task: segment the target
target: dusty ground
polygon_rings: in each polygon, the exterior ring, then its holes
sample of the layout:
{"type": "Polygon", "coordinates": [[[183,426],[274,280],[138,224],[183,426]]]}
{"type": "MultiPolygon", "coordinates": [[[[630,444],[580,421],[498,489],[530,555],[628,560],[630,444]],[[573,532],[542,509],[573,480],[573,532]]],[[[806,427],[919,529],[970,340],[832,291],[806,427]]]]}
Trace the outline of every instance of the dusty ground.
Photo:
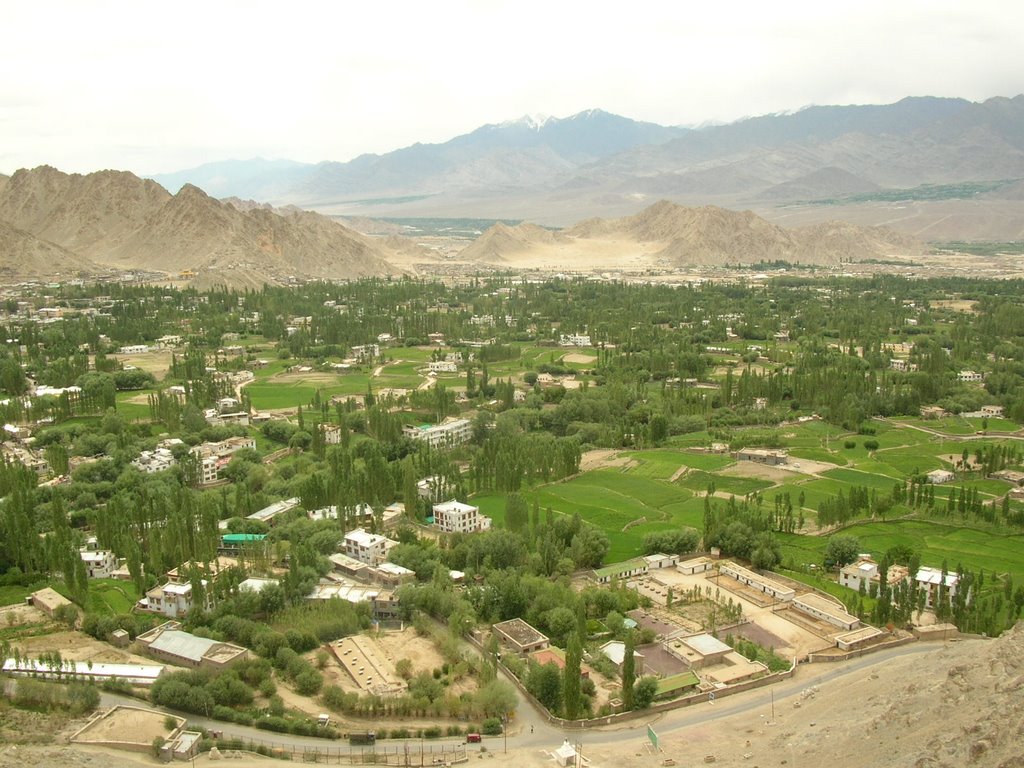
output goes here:
{"type": "Polygon", "coordinates": [[[128,355],[115,354],[111,356],[126,366],[130,365],[147,372],[152,373],[157,380],[162,380],[169,371],[173,350],[159,350],[142,354],[128,355]]]}
{"type": "Polygon", "coordinates": [[[159,663],[147,657],[135,655],[76,631],[65,631],[44,635],[18,639],[17,644],[23,652],[35,658],[43,652],[59,651],[62,658],[78,661],[88,661],[110,663],[155,664],[159,663]]]}
{"type": "Polygon", "coordinates": [[[563,361],[568,363],[587,364],[593,363],[597,361],[597,357],[593,355],[578,353],[568,353],[562,356],[563,361]]]}
{"type": "Polygon", "coordinates": [[[581,457],[580,468],[581,473],[596,469],[609,468],[627,468],[635,465],[636,462],[628,457],[619,455],[618,450],[606,449],[596,449],[585,452],[581,457]]]}
{"type": "Polygon", "coordinates": [[[165,726],[165,715],[140,709],[118,708],[109,715],[96,721],[76,738],[81,741],[118,741],[149,746],[157,736],[165,738],[172,731],[165,726]]]}

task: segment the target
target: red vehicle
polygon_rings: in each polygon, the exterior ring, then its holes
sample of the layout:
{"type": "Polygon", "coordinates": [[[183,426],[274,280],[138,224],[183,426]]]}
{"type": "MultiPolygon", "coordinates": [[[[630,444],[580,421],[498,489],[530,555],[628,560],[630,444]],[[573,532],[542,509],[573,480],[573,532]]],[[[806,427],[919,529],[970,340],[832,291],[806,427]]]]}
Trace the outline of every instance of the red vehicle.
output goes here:
{"type": "Polygon", "coordinates": [[[480,743],[482,740],[481,734],[477,733],[468,733],[466,737],[467,743],[480,743]]]}

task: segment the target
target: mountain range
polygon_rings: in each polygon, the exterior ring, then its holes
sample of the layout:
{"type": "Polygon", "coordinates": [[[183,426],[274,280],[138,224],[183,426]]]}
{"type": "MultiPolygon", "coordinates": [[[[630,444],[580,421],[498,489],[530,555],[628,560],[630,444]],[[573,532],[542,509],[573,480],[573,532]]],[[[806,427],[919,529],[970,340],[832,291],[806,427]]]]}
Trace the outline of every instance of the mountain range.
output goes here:
{"type": "MultiPolygon", "coordinates": [[[[331,214],[409,217],[479,217],[527,219],[542,224],[565,226],[586,217],[629,215],[662,198],[691,205],[715,204],[727,208],[751,208],[771,218],[789,215],[794,204],[810,204],[813,223],[840,216],[824,208],[902,199],[930,202],[949,200],[994,201],[996,208],[1024,177],[1024,96],[994,98],[978,103],[956,98],[910,97],[890,105],[812,106],[791,114],[767,115],[704,128],[665,127],[591,109],[568,118],[539,121],[529,118],[485,126],[441,144],[418,144],[381,155],[364,155],[348,162],[230,161],[152,177],[172,190],[191,182],[218,196],[234,195],[282,205],[293,204],[331,214]]],[[[1003,238],[1020,226],[1019,216],[984,211],[992,237],[1003,238]]]]}
{"type": "Polygon", "coordinates": [[[398,273],[388,258],[417,246],[404,242],[396,249],[383,240],[366,237],[326,217],[306,211],[218,201],[193,185],[185,185],[173,195],[152,180],[144,180],[128,172],[102,171],[85,175],[63,173],[46,165],[32,170],[22,170],[0,180],[0,274],[58,277],[95,275],[105,271],[146,271],[164,273],[174,277],[187,270],[194,284],[261,285],[266,282],[287,282],[291,277],[337,279],[398,273]]]}
{"type": "MultiPolygon", "coordinates": [[[[44,166],[0,178],[0,276],[54,279],[93,277],[112,271],[152,272],[156,279],[183,279],[199,287],[222,285],[239,287],[313,279],[345,279],[431,270],[444,257],[385,226],[375,235],[363,235],[321,214],[234,198],[217,200],[189,183],[172,195],[157,183],[126,172],[102,171],[85,175],[69,174],[44,166]]],[[[749,211],[739,212],[713,206],[693,208],[662,200],[633,215],[616,219],[588,219],[568,229],[553,231],[531,223],[495,224],[448,261],[459,263],[580,270],[718,265],[779,260],[827,265],[920,253],[919,242],[888,230],[836,223],[794,228],[779,227],[749,211]]]]}

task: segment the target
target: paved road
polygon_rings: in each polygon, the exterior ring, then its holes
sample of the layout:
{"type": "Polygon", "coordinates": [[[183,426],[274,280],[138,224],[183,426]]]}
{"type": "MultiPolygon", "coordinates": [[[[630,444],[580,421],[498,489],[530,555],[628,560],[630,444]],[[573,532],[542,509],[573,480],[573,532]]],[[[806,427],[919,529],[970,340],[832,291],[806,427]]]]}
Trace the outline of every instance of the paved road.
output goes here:
{"type": "MultiPolygon", "coordinates": [[[[820,686],[886,663],[900,657],[937,652],[944,646],[940,643],[915,643],[863,656],[852,661],[801,665],[792,679],[780,683],[727,697],[714,703],[704,703],[653,715],[650,720],[638,719],[626,723],[567,731],[553,725],[517,692],[520,704],[507,736],[508,748],[551,749],[567,737],[573,741],[582,740],[585,748],[603,744],[615,744],[645,737],[646,723],[651,722],[662,735],[700,724],[763,708],[768,712],[773,698],[777,707],[811,686],[820,686]]],[[[219,730],[226,736],[276,744],[298,749],[332,748],[345,747],[347,743],[277,733],[226,723],[195,715],[174,712],[188,719],[190,726],[219,730]]],[[[136,699],[104,692],[101,696],[101,704],[106,707],[118,705],[148,706],[136,699]]],[[[484,740],[490,751],[504,749],[505,737],[488,737],[484,740]]],[[[450,739],[431,741],[434,745],[460,743],[450,739]]]]}

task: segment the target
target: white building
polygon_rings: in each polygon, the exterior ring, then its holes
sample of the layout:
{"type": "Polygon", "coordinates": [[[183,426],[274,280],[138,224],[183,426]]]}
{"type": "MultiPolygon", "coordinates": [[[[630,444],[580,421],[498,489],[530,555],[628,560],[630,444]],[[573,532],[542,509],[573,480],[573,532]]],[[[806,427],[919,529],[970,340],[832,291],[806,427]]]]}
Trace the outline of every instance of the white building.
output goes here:
{"type": "Polygon", "coordinates": [[[191,452],[199,457],[201,464],[201,483],[205,485],[215,482],[219,479],[219,473],[230,461],[233,454],[244,449],[256,449],[255,439],[250,437],[232,437],[223,441],[212,443],[204,443],[191,449],[191,452]]]}
{"type": "Polygon", "coordinates": [[[947,600],[951,600],[956,594],[958,585],[958,576],[954,573],[947,573],[944,582],[941,569],[921,566],[914,577],[919,587],[926,595],[925,606],[932,609],[938,601],[940,586],[944,584],[946,590],[947,600]]]}
{"type": "Polygon", "coordinates": [[[430,361],[428,364],[428,368],[430,372],[439,373],[455,373],[458,371],[458,367],[457,363],[453,361],[444,360],[442,361],[430,361]]]}
{"type": "Polygon", "coordinates": [[[388,551],[398,543],[386,537],[368,532],[361,528],[357,528],[345,534],[343,541],[345,554],[371,566],[375,566],[386,561],[388,551]]]}
{"type": "Polygon", "coordinates": [[[472,425],[469,419],[455,419],[436,425],[407,426],[403,428],[403,434],[411,439],[426,441],[431,448],[453,446],[469,441],[472,436],[472,425]]]}
{"type": "Polygon", "coordinates": [[[377,358],[380,356],[379,344],[367,344],[363,345],[353,346],[351,349],[352,357],[359,361],[364,361],[377,358]]]}
{"type": "Polygon", "coordinates": [[[447,502],[433,505],[434,524],[442,531],[467,533],[491,529],[491,518],[479,514],[478,507],[452,500],[447,502]]]}
{"type": "Polygon", "coordinates": [[[158,448],[153,451],[142,451],[139,456],[130,464],[145,473],[150,474],[168,469],[178,463],[169,449],[165,448],[158,448]]]}
{"type": "Polygon", "coordinates": [[[337,445],[341,443],[341,428],[339,425],[324,423],[319,425],[320,428],[323,434],[325,445],[337,445]]]}
{"type": "Polygon", "coordinates": [[[929,483],[936,484],[942,484],[952,482],[955,478],[954,473],[948,470],[940,469],[930,471],[926,475],[929,483]]]}
{"type": "MultiPolygon", "coordinates": [[[[194,608],[193,597],[193,588],[190,582],[169,582],[146,592],[146,596],[140,603],[140,607],[171,618],[187,615],[194,608]]],[[[204,578],[202,584],[205,594],[206,610],[213,608],[213,602],[207,582],[204,578]]]]}
{"type": "Polygon", "coordinates": [[[150,351],[149,345],[129,345],[120,347],[118,351],[120,354],[125,355],[144,354],[150,351]]]}
{"type": "Polygon", "coordinates": [[[961,370],[958,375],[958,380],[962,382],[979,382],[983,381],[983,374],[970,370],[961,370]]]}
{"type": "Polygon", "coordinates": [[[118,561],[114,553],[108,550],[100,550],[84,549],[80,551],[80,557],[85,564],[88,578],[111,578],[113,572],[118,569],[118,561]]]}
{"type": "Polygon", "coordinates": [[[560,346],[575,347],[588,347],[592,346],[590,335],[580,334],[561,334],[559,342],[560,346]]]}

